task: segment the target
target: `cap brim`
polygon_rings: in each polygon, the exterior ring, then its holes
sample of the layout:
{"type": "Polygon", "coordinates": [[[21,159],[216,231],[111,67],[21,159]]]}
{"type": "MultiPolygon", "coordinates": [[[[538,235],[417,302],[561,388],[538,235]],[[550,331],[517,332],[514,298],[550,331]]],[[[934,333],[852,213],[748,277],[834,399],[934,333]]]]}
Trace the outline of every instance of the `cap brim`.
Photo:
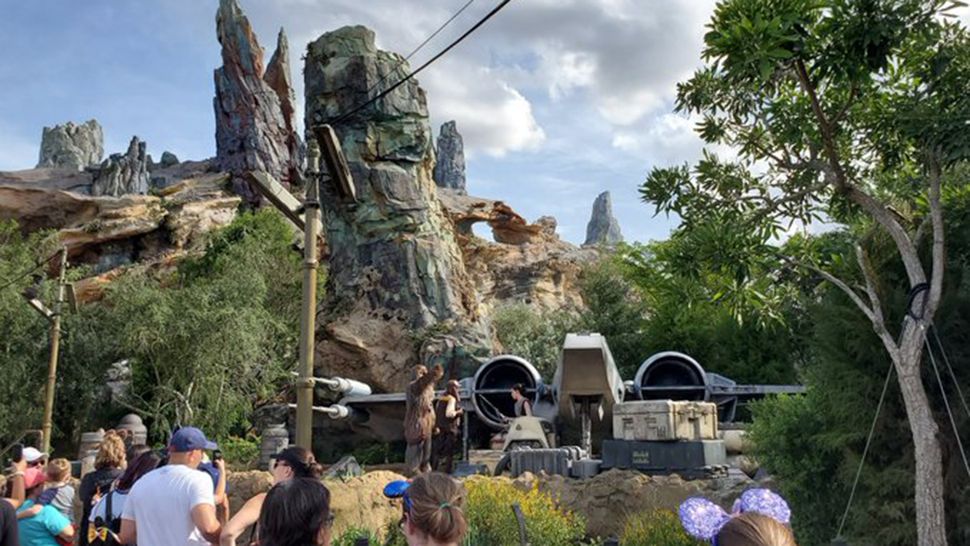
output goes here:
{"type": "Polygon", "coordinates": [[[207,441],[205,447],[206,450],[215,450],[219,449],[217,444],[216,443],[211,441],[207,441]]]}

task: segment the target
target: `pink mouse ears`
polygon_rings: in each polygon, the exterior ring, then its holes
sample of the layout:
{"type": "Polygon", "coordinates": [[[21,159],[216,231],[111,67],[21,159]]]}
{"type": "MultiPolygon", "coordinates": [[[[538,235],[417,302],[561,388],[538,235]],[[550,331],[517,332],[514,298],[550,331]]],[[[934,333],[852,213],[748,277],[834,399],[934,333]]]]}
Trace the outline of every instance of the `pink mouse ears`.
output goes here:
{"type": "Polygon", "coordinates": [[[686,532],[693,537],[706,541],[710,541],[715,538],[726,523],[735,515],[750,512],[761,514],[772,518],[786,525],[790,523],[791,511],[786,501],[779,495],[767,489],[751,489],[744,492],[734,504],[731,515],[716,504],[704,497],[692,497],[683,502],[679,509],[680,520],[686,532]]]}

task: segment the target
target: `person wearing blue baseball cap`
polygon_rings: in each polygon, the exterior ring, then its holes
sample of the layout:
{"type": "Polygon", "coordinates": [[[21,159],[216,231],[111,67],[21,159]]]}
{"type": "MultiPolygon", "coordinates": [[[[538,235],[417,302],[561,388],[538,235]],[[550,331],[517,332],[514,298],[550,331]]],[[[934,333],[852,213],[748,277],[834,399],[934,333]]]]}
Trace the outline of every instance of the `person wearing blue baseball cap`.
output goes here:
{"type": "Polygon", "coordinates": [[[207,439],[202,431],[194,427],[182,427],[172,435],[168,448],[169,457],[168,464],[144,475],[132,488],[125,503],[119,537],[121,544],[135,544],[143,546],[205,545],[219,542],[221,526],[216,516],[214,493],[212,482],[208,474],[197,471],[206,451],[217,449],[217,445],[207,439]]]}

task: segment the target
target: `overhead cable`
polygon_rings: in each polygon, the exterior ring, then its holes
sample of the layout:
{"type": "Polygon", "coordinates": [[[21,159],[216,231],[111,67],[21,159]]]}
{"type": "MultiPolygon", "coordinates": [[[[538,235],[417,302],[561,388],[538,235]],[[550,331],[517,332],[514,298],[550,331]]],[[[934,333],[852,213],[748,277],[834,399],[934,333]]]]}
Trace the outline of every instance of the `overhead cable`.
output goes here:
{"type": "Polygon", "coordinates": [[[325,124],[334,125],[339,124],[360,111],[386,96],[405,83],[443,56],[460,43],[506,6],[512,0],[504,0],[494,8],[483,18],[444,49],[429,60],[393,85],[373,98],[354,108],[344,114],[325,122],[325,124]]]}
{"type": "Polygon", "coordinates": [[[386,79],[415,55],[419,51],[433,39],[462,13],[467,8],[476,0],[469,0],[420,44],[383,76],[375,83],[368,88],[365,94],[369,96],[372,91],[383,83],[386,79]]]}

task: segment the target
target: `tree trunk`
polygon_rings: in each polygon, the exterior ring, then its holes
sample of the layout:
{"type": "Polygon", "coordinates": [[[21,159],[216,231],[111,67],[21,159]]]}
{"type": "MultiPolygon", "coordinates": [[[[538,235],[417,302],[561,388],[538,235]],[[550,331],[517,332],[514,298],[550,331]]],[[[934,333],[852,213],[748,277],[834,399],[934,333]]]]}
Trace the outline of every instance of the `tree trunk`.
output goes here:
{"type": "Polygon", "coordinates": [[[920,374],[923,344],[923,339],[917,327],[908,324],[909,335],[901,335],[901,345],[895,365],[914,444],[915,468],[915,500],[918,546],[947,546],[945,525],[943,465],[937,425],[920,374]]]}

